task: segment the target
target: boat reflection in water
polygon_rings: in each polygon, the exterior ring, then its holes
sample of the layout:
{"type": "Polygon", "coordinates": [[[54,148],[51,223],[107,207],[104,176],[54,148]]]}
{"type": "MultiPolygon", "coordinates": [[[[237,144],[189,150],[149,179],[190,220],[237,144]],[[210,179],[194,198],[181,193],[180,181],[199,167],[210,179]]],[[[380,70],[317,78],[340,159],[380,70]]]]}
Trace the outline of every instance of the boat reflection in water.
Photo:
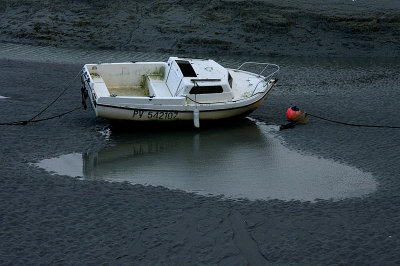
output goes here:
{"type": "MultiPolygon", "coordinates": [[[[176,130],[125,132],[112,129],[109,138],[113,145],[97,152],[83,153],[80,164],[83,170],[82,176],[86,179],[104,179],[110,181],[159,186],[207,195],[222,195],[227,198],[272,199],[313,201],[317,199],[339,199],[364,195],[375,191],[377,184],[372,175],[346,165],[308,155],[301,154],[284,146],[282,141],[273,133],[274,127],[247,120],[239,125],[226,126],[217,129],[213,128],[197,130],[176,130]]],[[[78,164],[71,164],[71,160],[80,160],[76,154],[38,162],[38,166],[60,174],[67,174],[60,170],[61,161],[68,162],[69,166],[78,164]]]]}

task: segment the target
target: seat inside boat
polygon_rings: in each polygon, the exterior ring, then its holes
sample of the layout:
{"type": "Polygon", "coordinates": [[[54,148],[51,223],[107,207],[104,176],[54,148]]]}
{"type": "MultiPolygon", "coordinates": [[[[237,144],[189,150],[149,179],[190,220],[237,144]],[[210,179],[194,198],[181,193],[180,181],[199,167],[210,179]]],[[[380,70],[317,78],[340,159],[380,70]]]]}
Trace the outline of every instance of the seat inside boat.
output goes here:
{"type": "Polygon", "coordinates": [[[157,75],[146,75],[147,80],[148,78],[148,83],[149,91],[151,96],[160,97],[171,97],[173,96],[169,90],[169,89],[164,79],[157,75]]]}

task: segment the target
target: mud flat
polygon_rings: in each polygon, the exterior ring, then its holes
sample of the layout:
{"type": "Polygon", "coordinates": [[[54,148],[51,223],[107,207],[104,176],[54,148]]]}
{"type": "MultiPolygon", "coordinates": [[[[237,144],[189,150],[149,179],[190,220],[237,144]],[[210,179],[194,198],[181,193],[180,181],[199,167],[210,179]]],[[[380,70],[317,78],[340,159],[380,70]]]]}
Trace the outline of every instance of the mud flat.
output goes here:
{"type": "Polygon", "coordinates": [[[173,0],[165,1],[109,1],[103,0],[94,2],[70,1],[0,1],[0,41],[49,46],[96,48],[168,53],[178,55],[206,54],[207,56],[220,53],[273,56],[291,55],[298,56],[363,56],[388,57],[399,56],[400,46],[400,5],[397,1],[349,0],[331,0],[322,2],[317,0],[301,1],[287,0],[278,2],[270,0],[258,1],[224,0],[212,0],[204,2],[190,0],[182,1],[173,0]]]}
{"type": "MultiPolygon", "coordinates": [[[[372,174],[377,183],[377,189],[366,195],[335,200],[293,201],[273,199],[265,201],[229,200],[219,197],[207,197],[159,187],[114,183],[101,180],[80,180],[66,176],[53,175],[31,164],[45,159],[73,153],[94,152],[108,147],[112,150],[121,134],[130,134],[113,127],[107,120],[95,119],[92,112],[82,110],[60,119],[22,127],[1,127],[0,196],[0,264],[85,264],[89,263],[132,264],[245,264],[249,262],[267,264],[331,264],[344,263],[394,265],[399,263],[400,199],[399,194],[399,132],[395,130],[349,128],[312,119],[309,124],[278,133],[291,149],[347,164],[372,174]]],[[[267,124],[278,125],[285,122],[283,107],[295,102],[309,112],[352,121],[385,124],[400,124],[399,116],[393,116],[391,107],[398,104],[399,71],[395,60],[378,62],[326,59],[282,63],[281,84],[252,117],[267,124]]],[[[11,97],[2,101],[1,121],[17,120],[30,116],[57,94],[58,85],[68,83],[82,65],[25,62],[8,60],[0,60],[0,85],[0,94],[11,97]],[[52,75],[48,75],[48,69],[52,69],[52,75]]],[[[68,97],[63,97],[63,102],[49,110],[49,115],[59,113],[81,102],[79,93],[72,92],[68,97]]],[[[156,133],[144,131],[145,136],[156,133]]],[[[79,81],[74,84],[79,92],[79,81]]]]}

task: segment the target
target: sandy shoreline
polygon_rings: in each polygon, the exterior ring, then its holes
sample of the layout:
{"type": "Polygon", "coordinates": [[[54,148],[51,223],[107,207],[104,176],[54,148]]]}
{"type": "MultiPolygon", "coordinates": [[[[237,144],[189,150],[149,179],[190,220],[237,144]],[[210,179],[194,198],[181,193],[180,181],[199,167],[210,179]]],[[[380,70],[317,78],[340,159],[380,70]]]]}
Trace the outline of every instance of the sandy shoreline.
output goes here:
{"type": "MultiPolygon", "coordinates": [[[[0,133],[1,144],[0,181],[2,185],[0,191],[0,264],[77,264],[130,264],[134,262],[141,264],[202,264],[243,265],[250,261],[260,261],[272,264],[333,264],[344,263],[393,265],[400,262],[397,250],[400,245],[399,230],[400,204],[398,174],[400,170],[396,143],[400,143],[398,131],[348,128],[313,120],[309,125],[281,132],[288,145],[306,152],[348,163],[374,174],[379,184],[377,192],[362,198],[345,199],[337,202],[327,201],[308,202],[271,200],[267,201],[238,201],[222,200],[217,197],[203,197],[158,187],[147,187],[97,181],[79,181],[70,177],[54,176],[27,163],[63,154],[97,149],[107,144],[99,130],[109,125],[106,121],[96,120],[91,112],[80,111],[67,117],[50,122],[22,127],[2,127],[0,133]]],[[[365,75],[371,72],[368,66],[347,66],[348,75],[359,80],[344,91],[332,91],[321,84],[327,81],[341,82],[343,78],[334,65],[295,66],[283,65],[282,80],[300,81],[308,73],[312,94],[299,88],[278,88],[261,108],[251,116],[268,123],[283,123],[282,106],[293,100],[311,112],[326,110],[324,115],[333,115],[351,120],[358,120],[361,114],[368,114],[370,123],[400,123],[397,118],[390,115],[391,111],[383,109],[381,105],[393,106],[397,100],[398,70],[387,71],[390,62],[372,66],[377,74],[374,79],[364,82],[365,75]],[[378,84],[381,89],[374,95],[365,92],[378,84]],[[312,79],[316,71],[320,81],[312,79]],[[349,108],[339,108],[343,104],[349,108]]],[[[2,120],[29,116],[42,104],[55,93],[50,89],[74,76],[80,65],[66,65],[0,60],[1,75],[8,77],[0,82],[0,93],[11,98],[2,100],[2,120]],[[53,69],[54,75],[46,75],[48,68],[53,69]]],[[[66,98],[64,104],[56,106],[50,111],[56,113],[81,101],[78,93],[66,98]]]]}
{"type": "Polygon", "coordinates": [[[0,41],[38,45],[65,47],[113,49],[148,52],[172,53],[177,55],[200,54],[215,55],[221,53],[273,56],[301,55],[306,56],[353,56],[398,57],[400,49],[400,6],[393,1],[353,1],[349,0],[339,1],[334,0],[326,1],[322,4],[318,1],[284,1],[277,3],[271,0],[259,1],[210,1],[206,2],[186,1],[98,1],[84,4],[80,1],[71,1],[67,4],[63,1],[4,1],[0,2],[0,41]]]}

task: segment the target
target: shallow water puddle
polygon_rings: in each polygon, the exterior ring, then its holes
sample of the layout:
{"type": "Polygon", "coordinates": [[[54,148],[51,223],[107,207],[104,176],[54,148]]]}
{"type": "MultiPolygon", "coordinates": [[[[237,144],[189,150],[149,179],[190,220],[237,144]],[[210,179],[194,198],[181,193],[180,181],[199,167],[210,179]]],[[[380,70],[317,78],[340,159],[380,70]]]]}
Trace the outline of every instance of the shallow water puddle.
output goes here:
{"type": "Polygon", "coordinates": [[[242,125],[215,129],[203,129],[199,131],[187,131],[139,132],[131,133],[111,132],[108,137],[115,145],[96,152],[80,154],[70,154],[43,160],[34,164],[54,174],[66,175],[88,179],[103,179],[111,181],[158,186],[198,193],[204,195],[223,195],[229,198],[247,198],[251,200],[262,199],[272,199],[312,201],[316,199],[338,199],[361,196],[376,191],[377,184],[372,175],[347,165],[309,155],[305,155],[289,149],[283,143],[274,133],[274,127],[248,121],[242,125]]]}

